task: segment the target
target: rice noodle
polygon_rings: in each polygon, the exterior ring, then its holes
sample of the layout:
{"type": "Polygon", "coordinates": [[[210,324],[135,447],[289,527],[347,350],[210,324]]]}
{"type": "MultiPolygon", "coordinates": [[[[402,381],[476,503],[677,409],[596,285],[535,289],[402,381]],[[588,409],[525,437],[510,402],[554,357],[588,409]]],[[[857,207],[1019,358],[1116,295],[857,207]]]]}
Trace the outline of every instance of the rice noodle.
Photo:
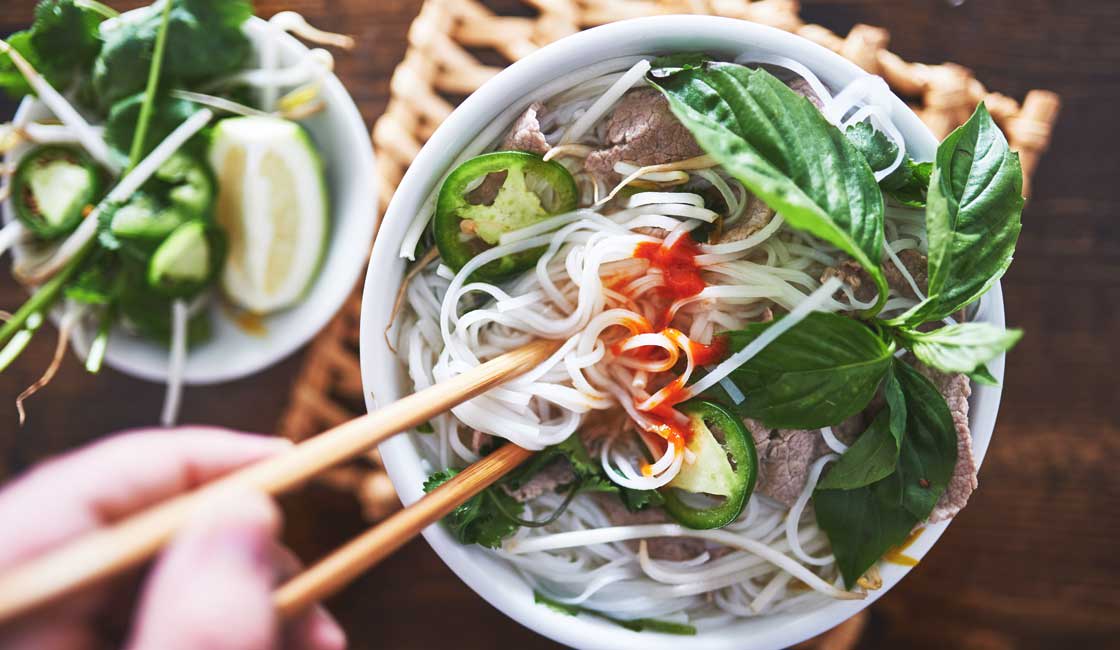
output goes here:
{"type": "Polygon", "coordinates": [[[171,336],[165,396],[160,419],[161,425],[165,427],[174,426],[178,419],[182,390],[182,381],[187,349],[187,335],[189,316],[187,304],[181,300],[175,300],[171,307],[171,336]]]}

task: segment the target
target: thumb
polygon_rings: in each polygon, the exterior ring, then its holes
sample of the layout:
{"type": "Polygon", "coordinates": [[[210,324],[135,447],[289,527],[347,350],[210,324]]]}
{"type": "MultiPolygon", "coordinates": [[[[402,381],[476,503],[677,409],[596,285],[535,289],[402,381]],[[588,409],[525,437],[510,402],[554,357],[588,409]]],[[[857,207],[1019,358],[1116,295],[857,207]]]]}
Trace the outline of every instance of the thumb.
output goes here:
{"type": "Polygon", "coordinates": [[[144,589],[128,648],[132,650],[270,650],[276,646],[279,633],[271,596],[276,577],[272,555],[273,541],[279,526],[280,516],[274,504],[262,494],[247,491],[226,493],[199,512],[158,561],[144,589]]]}

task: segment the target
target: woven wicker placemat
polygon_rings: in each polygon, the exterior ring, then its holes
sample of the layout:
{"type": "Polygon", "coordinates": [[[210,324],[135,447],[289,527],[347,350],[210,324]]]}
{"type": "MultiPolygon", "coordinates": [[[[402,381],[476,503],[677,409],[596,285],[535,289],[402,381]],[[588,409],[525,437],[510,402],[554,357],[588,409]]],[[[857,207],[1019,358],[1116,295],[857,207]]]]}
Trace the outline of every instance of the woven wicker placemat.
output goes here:
{"type": "MultiPolygon", "coordinates": [[[[889,33],[881,28],[857,24],[845,37],[800,20],[797,0],[521,0],[532,17],[501,15],[474,0],[427,0],[410,28],[407,53],[392,77],[390,102],[373,130],[381,205],[384,209],[406,170],[428,138],[453,109],[455,100],[472,92],[502,69],[489,60],[496,55],[504,63],[516,61],[547,43],[585,28],[627,18],[668,14],[712,14],[758,22],[798,34],[849,58],[868,72],[882,76],[896,93],[905,98],[939,139],[966,120],[979,101],[984,101],[1022,160],[1026,192],[1041,155],[1047,149],[1060,104],[1057,94],[1041,90],[1029,91],[1022,102],[988,90],[967,68],[951,63],[933,65],[906,62],[888,49],[889,33]]],[[[359,290],[341,312],[314,341],[293,390],[279,429],[286,436],[298,441],[364,412],[358,354],[359,290]]],[[[392,487],[376,455],[327,475],[324,481],[356,494],[370,520],[380,519],[400,506],[392,487]]],[[[829,640],[810,647],[849,648],[859,636],[863,618],[830,632],[829,640]]]]}

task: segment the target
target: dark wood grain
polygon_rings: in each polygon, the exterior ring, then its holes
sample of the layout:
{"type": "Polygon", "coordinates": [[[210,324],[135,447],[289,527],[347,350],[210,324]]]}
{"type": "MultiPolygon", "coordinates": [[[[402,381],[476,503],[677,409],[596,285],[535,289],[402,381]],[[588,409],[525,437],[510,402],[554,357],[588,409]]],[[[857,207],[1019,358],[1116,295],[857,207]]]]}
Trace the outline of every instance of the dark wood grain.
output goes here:
{"type": "MultiPolygon", "coordinates": [[[[1120,100],[1120,4],[1112,0],[970,0],[956,9],[946,0],[803,0],[805,18],[843,33],[858,21],[883,26],[892,32],[892,49],[907,59],[930,62],[955,61],[975,70],[989,87],[1017,96],[1036,86],[1060,92],[1066,104],[1051,148],[1038,173],[1015,265],[1003,283],[1009,322],[1028,332],[1009,360],[1003,405],[992,446],[980,476],[981,488],[921,566],[873,609],[872,623],[860,647],[870,649],[1116,648],[1120,630],[1120,553],[1115,552],[1120,534],[1120,430],[1117,337],[1120,333],[1120,194],[1120,163],[1116,105],[1120,100]]],[[[554,647],[493,610],[458,581],[422,541],[414,542],[329,603],[348,629],[354,648],[429,648],[554,647]]],[[[163,389],[110,371],[91,378],[71,359],[50,389],[30,402],[30,424],[18,430],[11,406],[0,406],[0,459],[7,472],[114,430],[154,421],[163,389]]],[[[258,1],[261,14],[294,7],[325,28],[355,33],[361,45],[353,55],[339,58],[339,70],[370,125],[386,104],[390,72],[404,51],[407,28],[420,0],[258,1]]],[[[294,358],[250,380],[187,391],[183,416],[190,421],[261,431],[273,429],[299,362],[294,358]]],[[[285,499],[287,540],[310,561],[362,528],[354,505],[323,488],[285,499]]],[[[0,376],[0,405],[8,404],[45,366],[53,343],[44,335],[14,368],[0,376]]],[[[5,0],[0,7],[0,34],[28,22],[33,0],[5,0]]],[[[9,279],[0,280],[0,306],[16,306],[23,296],[9,279]]]]}

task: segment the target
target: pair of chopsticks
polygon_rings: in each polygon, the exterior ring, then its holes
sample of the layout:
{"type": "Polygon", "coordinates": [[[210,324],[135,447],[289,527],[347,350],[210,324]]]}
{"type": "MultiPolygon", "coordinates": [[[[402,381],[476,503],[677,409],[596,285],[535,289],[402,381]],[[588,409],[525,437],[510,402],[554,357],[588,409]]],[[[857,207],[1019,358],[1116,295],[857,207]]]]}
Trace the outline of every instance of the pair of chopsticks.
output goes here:
{"type": "MultiPolygon", "coordinates": [[[[320,472],[367,451],[393,435],[416,426],[441,413],[541,364],[559,347],[556,341],[536,341],[507,353],[458,376],[408,396],[377,411],[355,419],[296,445],[290,451],[257,463],[107,527],[84,536],[0,575],[0,625],[145,562],[158,552],[188,520],[202,501],[221,497],[222,492],[232,487],[254,489],[274,496],[297,487],[320,472]]],[[[467,468],[408,508],[383,521],[281,586],[273,595],[277,611],[284,618],[295,614],[336,591],[402,546],[414,536],[493,483],[534,453],[509,443],[492,454],[467,468]]]]}

